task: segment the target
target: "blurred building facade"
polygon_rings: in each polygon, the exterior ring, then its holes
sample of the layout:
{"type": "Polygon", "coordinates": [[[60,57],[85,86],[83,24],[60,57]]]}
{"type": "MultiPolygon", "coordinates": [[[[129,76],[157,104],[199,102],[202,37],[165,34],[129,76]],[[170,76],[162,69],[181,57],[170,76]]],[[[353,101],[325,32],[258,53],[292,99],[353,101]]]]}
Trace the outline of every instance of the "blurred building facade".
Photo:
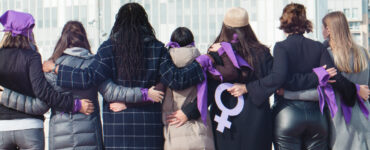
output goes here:
{"type": "Polygon", "coordinates": [[[328,12],[337,11],[341,11],[345,14],[347,19],[349,23],[349,27],[353,37],[356,43],[366,48],[367,49],[369,49],[370,42],[369,33],[370,29],[369,20],[369,15],[370,9],[369,0],[328,0],[328,12]]]}
{"type": "Polygon", "coordinates": [[[183,26],[190,28],[194,35],[196,44],[202,52],[205,52],[209,45],[213,42],[220,31],[224,14],[227,9],[236,6],[246,8],[250,17],[250,23],[257,36],[261,42],[272,48],[275,42],[283,40],[285,36],[282,31],[278,29],[279,25],[279,18],[285,5],[292,2],[303,3],[307,8],[307,15],[314,25],[314,32],[306,35],[317,40],[322,40],[321,31],[321,19],[327,11],[327,0],[0,0],[0,14],[10,9],[32,13],[36,20],[35,36],[44,60],[48,58],[52,53],[63,26],[68,20],[78,20],[83,23],[88,33],[89,40],[92,46],[92,51],[95,53],[100,43],[108,38],[118,10],[123,4],[130,2],[138,2],[145,8],[148,14],[150,21],[155,29],[157,38],[166,44],[169,41],[171,33],[176,27],[183,26]]]}

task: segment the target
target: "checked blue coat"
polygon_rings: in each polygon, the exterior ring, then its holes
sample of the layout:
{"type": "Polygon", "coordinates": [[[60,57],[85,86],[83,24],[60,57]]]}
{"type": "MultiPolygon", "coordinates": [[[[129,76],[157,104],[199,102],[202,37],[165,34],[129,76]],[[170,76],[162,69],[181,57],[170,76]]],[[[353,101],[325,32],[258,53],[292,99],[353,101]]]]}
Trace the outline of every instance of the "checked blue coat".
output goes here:
{"type": "MultiPolygon", "coordinates": [[[[130,80],[118,78],[116,74],[116,67],[113,59],[119,59],[114,56],[112,52],[112,43],[110,39],[104,42],[99,48],[94,61],[88,68],[82,69],[61,65],[59,66],[57,84],[61,87],[83,89],[94,85],[97,86],[106,80],[111,78],[118,84],[127,87],[132,87],[149,88],[160,82],[173,89],[181,90],[197,84],[204,80],[201,66],[196,61],[186,67],[182,68],[176,68],[172,61],[167,49],[165,48],[163,43],[159,42],[155,37],[147,36],[144,39],[144,43],[146,67],[146,73],[144,77],[136,77],[130,80]]],[[[103,119],[104,141],[105,149],[163,149],[163,126],[161,116],[161,107],[160,103],[142,105],[129,107],[125,110],[121,112],[112,112],[109,108],[109,102],[103,101],[103,119]]]]}

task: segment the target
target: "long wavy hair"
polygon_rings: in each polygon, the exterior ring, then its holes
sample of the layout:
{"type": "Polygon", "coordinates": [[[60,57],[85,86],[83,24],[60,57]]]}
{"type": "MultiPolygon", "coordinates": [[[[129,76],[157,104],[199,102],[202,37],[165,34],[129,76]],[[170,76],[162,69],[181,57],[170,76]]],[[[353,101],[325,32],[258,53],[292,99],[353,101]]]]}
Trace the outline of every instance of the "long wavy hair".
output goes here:
{"type": "MultiPolygon", "coordinates": [[[[264,45],[260,43],[252,29],[250,25],[248,25],[241,27],[230,27],[224,24],[223,23],[222,28],[220,33],[217,37],[214,43],[226,42],[230,42],[234,39],[234,34],[237,34],[237,40],[238,42],[232,44],[234,50],[242,57],[254,68],[259,65],[258,56],[264,51],[269,49],[264,45]]],[[[259,74],[258,69],[254,70],[256,71],[257,75],[259,74]]]]}
{"type": "Polygon", "coordinates": [[[63,28],[61,35],[54,49],[54,51],[52,55],[49,59],[56,61],[63,53],[67,48],[78,47],[84,48],[88,50],[91,54],[91,48],[89,43],[88,40],[86,32],[81,22],[75,21],[68,21],[63,28]]]}
{"type": "Polygon", "coordinates": [[[324,27],[328,29],[329,33],[329,44],[332,50],[335,64],[338,69],[343,72],[350,73],[354,72],[356,73],[362,71],[368,67],[368,62],[367,58],[368,54],[367,51],[362,52],[361,48],[355,44],[352,38],[347,20],[345,16],[342,12],[336,11],[337,12],[332,12],[326,15],[322,20],[324,27]],[[350,63],[351,59],[351,55],[353,55],[353,69],[351,68],[350,63]]]}
{"type": "Polygon", "coordinates": [[[143,47],[144,45],[143,40],[145,36],[151,36],[155,38],[155,33],[153,28],[149,22],[147,14],[145,10],[140,4],[136,3],[127,3],[120,8],[118,13],[113,27],[110,36],[113,46],[113,53],[115,57],[115,62],[117,69],[117,74],[119,78],[128,79],[142,77],[145,69],[145,52],[143,47]]]}

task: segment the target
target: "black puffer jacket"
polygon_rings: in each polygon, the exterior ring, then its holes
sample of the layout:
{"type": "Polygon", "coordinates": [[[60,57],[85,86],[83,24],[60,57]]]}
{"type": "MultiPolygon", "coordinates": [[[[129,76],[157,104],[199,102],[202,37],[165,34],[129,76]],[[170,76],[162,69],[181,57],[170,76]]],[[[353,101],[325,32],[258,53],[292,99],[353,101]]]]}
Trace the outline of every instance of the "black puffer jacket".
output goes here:
{"type": "MultiPolygon", "coordinates": [[[[22,49],[4,48],[0,50],[0,85],[4,87],[21,93],[27,95],[34,97],[38,97],[48,105],[54,109],[63,111],[67,112],[71,112],[73,108],[74,102],[72,95],[63,95],[55,91],[51,85],[45,80],[44,74],[42,70],[41,57],[37,51],[22,49]]],[[[43,119],[43,115],[32,115],[17,111],[13,109],[5,107],[0,104],[0,120],[5,120],[27,118],[34,118],[43,119]]]]}

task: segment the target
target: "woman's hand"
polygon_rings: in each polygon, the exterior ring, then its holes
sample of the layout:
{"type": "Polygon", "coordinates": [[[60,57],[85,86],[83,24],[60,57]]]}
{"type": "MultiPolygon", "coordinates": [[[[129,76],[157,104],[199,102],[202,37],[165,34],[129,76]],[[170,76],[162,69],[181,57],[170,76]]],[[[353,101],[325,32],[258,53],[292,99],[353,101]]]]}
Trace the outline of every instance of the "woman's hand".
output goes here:
{"type": "Polygon", "coordinates": [[[162,102],[162,101],[164,97],[164,93],[161,91],[155,90],[154,88],[156,87],[152,86],[148,91],[148,97],[154,101],[155,102],[162,102]]]}
{"type": "Polygon", "coordinates": [[[360,91],[359,89],[358,93],[363,100],[364,98],[364,101],[367,101],[369,98],[370,91],[368,86],[366,85],[360,85],[360,91]]]}
{"type": "Polygon", "coordinates": [[[235,83],[231,88],[227,89],[228,92],[235,97],[237,97],[242,96],[242,95],[247,93],[248,92],[246,88],[246,85],[245,84],[235,83]]]}
{"type": "Polygon", "coordinates": [[[214,43],[208,50],[208,52],[216,52],[219,51],[217,50],[221,48],[221,44],[219,43],[214,43]]]}
{"type": "Polygon", "coordinates": [[[79,112],[84,114],[86,115],[90,115],[93,111],[94,113],[94,106],[92,102],[88,99],[82,99],[80,100],[81,104],[81,108],[79,112]]]}
{"type": "Polygon", "coordinates": [[[55,63],[51,60],[47,60],[49,61],[45,61],[43,64],[43,71],[46,72],[51,72],[55,71],[57,74],[57,71],[59,67],[58,65],[56,69],[55,67],[55,63]],[[56,70],[53,70],[54,69],[56,70]]]}
{"type": "Polygon", "coordinates": [[[177,128],[181,126],[187,122],[188,120],[187,116],[186,116],[182,110],[178,110],[178,111],[172,113],[171,115],[167,116],[167,123],[169,123],[169,125],[176,125],[177,128]]]}
{"type": "Polygon", "coordinates": [[[119,112],[124,110],[127,109],[127,105],[126,107],[125,103],[121,102],[112,102],[114,103],[110,103],[110,105],[109,105],[111,110],[114,112],[119,112]]]}

